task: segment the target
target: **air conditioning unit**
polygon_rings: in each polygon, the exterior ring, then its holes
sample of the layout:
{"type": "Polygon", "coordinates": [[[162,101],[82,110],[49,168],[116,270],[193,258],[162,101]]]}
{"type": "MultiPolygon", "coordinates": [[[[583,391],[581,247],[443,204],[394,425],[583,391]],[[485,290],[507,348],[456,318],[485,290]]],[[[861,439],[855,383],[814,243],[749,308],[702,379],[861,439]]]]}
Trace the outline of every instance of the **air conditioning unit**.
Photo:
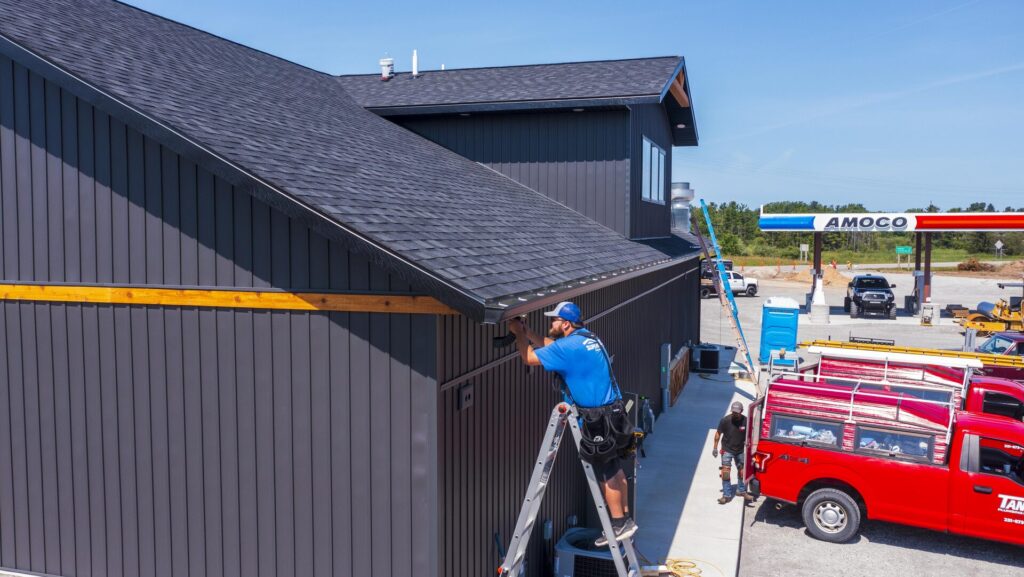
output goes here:
{"type": "Polygon", "coordinates": [[[581,528],[569,528],[555,546],[554,577],[618,577],[612,556],[608,547],[596,547],[593,542],[601,535],[601,531],[597,529],[581,528]]]}

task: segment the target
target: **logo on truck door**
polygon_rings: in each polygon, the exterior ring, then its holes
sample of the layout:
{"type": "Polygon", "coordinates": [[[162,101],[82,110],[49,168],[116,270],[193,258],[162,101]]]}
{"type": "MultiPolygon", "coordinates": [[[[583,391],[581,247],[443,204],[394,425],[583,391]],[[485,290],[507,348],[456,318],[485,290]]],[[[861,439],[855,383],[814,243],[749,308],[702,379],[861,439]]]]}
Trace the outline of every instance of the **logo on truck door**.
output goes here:
{"type": "Polygon", "coordinates": [[[1013,496],[1001,494],[1000,493],[1001,503],[998,511],[1004,513],[1012,513],[1020,515],[1024,515],[1024,497],[1013,496]]]}

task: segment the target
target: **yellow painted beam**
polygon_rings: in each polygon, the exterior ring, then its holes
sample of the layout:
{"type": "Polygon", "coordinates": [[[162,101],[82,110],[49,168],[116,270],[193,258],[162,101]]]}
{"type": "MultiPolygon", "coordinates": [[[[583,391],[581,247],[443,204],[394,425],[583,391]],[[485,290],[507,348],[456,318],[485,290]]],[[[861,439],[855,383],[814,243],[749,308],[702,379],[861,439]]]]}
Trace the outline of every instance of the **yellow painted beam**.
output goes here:
{"type": "Polygon", "coordinates": [[[1014,355],[1003,355],[984,353],[946,350],[925,348],[850,342],[844,341],[814,340],[800,343],[801,347],[808,348],[812,346],[827,347],[854,350],[924,355],[954,358],[977,359],[985,365],[1024,368],[1024,358],[1014,355]]]}
{"type": "Polygon", "coordinates": [[[442,314],[457,314],[454,310],[432,297],[321,293],[298,293],[225,290],[119,287],[20,284],[0,284],[0,300],[62,302],[151,306],[194,307],[350,312],[442,314]]]}

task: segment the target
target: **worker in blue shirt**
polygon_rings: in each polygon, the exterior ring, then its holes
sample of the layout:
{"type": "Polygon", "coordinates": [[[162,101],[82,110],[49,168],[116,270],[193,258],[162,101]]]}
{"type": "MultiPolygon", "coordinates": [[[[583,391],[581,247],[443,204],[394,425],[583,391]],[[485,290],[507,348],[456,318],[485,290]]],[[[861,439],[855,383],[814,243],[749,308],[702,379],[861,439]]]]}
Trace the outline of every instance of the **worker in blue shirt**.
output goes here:
{"type": "MultiPolygon", "coordinates": [[[[581,457],[591,464],[602,488],[617,540],[627,538],[636,532],[637,526],[626,512],[628,484],[622,465],[632,447],[633,428],[627,416],[621,394],[613,375],[609,356],[600,340],[582,325],[580,308],[575,304],[567,301],[558,304],[553,310],[543,313],[552,320],[547,336],[543,338],[532,330],[519,317],[510,322],[509,329],[516,337],[516,345],[526,365],[539,366],[558,375],[562,381],[562,392],[566,402],[575,405],[580,416],[584,441],[581,445],[581,457]],[[588,425],[601,430],[602,434],[588,435],[588,425]]],[[[599,546],[607,546],[607,538],[603,535],[595,543],[599,546]]]]}

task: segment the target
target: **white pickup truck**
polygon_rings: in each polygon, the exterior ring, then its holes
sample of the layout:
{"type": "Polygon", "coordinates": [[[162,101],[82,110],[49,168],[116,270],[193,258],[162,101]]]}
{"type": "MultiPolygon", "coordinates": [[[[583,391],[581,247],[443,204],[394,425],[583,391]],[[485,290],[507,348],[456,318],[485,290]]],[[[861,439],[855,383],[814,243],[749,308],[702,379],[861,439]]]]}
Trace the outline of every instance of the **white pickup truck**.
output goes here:
{"type": "MultiPolygon", "coordinates": [[[[758,289],[758,280],[755,278],[749,278],[745,277],[740,273],[733,271],[726,271],[726,278],[733,293],[738,295],[743,294],[750,297],[756,296],[758,289]]],[[[717,294],[714,282],[708,279],[701,279],[700,298],[708,298],[717,294]]]]}

